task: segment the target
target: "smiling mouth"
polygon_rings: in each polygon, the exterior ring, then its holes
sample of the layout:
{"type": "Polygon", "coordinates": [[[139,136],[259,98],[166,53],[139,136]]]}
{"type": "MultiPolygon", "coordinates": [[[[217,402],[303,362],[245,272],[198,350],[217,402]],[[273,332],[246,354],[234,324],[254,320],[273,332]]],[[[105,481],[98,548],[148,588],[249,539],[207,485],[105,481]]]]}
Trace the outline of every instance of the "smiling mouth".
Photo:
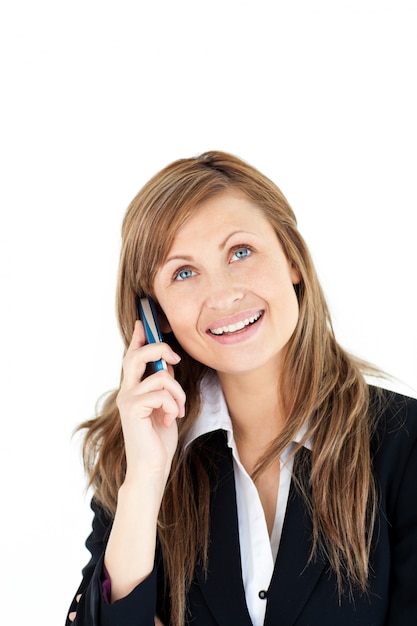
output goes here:
{"type": "Polygon", "coordinates": [[[245,319],[230,325],[209,329],[209,332],[214,335],[219,336],[226,334],[230,334],[242,331],[247,327],[257,322],[263,315],[263,311],[259,311],[258,313],[245,319]]]}

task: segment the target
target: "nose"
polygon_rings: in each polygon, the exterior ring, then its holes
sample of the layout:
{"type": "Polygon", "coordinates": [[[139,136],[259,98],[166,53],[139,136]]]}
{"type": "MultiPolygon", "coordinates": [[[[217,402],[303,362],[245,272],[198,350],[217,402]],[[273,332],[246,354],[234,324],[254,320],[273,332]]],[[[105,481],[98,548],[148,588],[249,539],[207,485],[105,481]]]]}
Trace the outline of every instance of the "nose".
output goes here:
{"type": "Polygon", "coordinates": [[[209,279],[207,286],[206,304],[210,309],[222,311],[229,311],[238,301],[242,299],[244,295],[244,291],[243,287],[235,282],[228,272],[218,272],[209,279]]]}

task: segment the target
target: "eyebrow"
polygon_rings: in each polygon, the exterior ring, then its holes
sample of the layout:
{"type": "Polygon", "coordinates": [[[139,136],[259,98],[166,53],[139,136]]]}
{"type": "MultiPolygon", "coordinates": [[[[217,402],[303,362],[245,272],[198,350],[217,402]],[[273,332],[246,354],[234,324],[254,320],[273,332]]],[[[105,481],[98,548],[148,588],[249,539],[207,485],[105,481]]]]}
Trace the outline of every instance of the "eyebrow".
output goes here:
{"type": "MultiPolygon", "coordinates": [[[[223,241],[219,244],[218,248],[220,251],[225,248],[229,239],[238,234],[243,235],[247,235],[256,236],[254,232],[246,231],[237,230],[229,233],[223,241]]],[[[165,260],[164,265],[172,261],[177,260],[181,260],[185,261],[190,262],[194,260],[192,256],[188,255],[176,254],[177,255],[170,256],[165,260]]]]}

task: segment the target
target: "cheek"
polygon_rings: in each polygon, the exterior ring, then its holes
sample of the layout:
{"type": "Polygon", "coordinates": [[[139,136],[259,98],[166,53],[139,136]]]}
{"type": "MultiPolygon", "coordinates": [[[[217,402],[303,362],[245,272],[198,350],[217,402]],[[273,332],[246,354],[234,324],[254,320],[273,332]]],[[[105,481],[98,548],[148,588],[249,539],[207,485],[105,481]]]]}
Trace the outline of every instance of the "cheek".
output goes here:
{"type": "Polygon", "coordinates": [[[179,323],[174,322],[172,325],[173,334],[183,350],[194,359],[204,364],[205,364],[205,359],[207,352],[207,345],[204,344],[204,340],[196,331],[192,324],[183,322],[179,323]]]}
{"type": "Polygon", "coordinates": [[[173,300],[169,299],[161,303],[166,321],[166,325],[170,332],[171,330],[178,341],[185,350],[187,344],[189,344],[193,333],[192,332],[196,325],[195,312],[190,304],[190,300],[181,298],[173,300]]]}
{"type": "Polygon", "coordinates": [[[283,281],[281,281],[274,293],[274,295],[271,295],[271,299],[275,301],[276,310],[283,325],[289,329],[294,330],[298,320],[299,314],[299,304],[295,289],[293,284],[289,277],[285,277],[283,281]]]}
{"type": "Polygon", "coordinates": [[[292,332],[294,331],[297,325],[299,317],[299,305],[297,296],[292,285],[292,291],[290,295],[289,311],[289,315],[291,319],[292,325],[292,332]]]}
{"type": "Polygon", "coordinates": [[[287,315],[288,331],[291,336],[296,329],[299,318],[299,305],[297,296],[293,285],[291,283],[291,287],[288,296],[288,306],[287,304],[288,311],[287,315]]]}
{"type": "Polygon", "coordinates": [[[199,325],[199,308],[194,305],[191,300],[186,298],[183,302],[179,302],[174,310],[171,309],[171,314],[168,319],[170,327],[176,339],[185,352],[200,362],[204,362],[204,358],[207,347],[205,343],[205,337],[199,325]]]}

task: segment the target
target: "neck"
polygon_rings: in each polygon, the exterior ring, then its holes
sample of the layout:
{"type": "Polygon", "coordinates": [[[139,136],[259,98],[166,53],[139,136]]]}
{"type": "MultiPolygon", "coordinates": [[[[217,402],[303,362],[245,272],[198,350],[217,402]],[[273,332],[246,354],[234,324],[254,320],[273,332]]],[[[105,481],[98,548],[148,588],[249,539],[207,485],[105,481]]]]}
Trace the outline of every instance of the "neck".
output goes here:
{"type": "Polygon", "coordinates": [[[280,393],[278,376],[276,370],[268,372],[263,371],[247,374],[231,375],[218,373],[233,424],[236,443],[251,449],[256,453],[263,451],[278,435],[282,428],[285,418],[285,413],[283,407],[283,400],[280,393]]]}

